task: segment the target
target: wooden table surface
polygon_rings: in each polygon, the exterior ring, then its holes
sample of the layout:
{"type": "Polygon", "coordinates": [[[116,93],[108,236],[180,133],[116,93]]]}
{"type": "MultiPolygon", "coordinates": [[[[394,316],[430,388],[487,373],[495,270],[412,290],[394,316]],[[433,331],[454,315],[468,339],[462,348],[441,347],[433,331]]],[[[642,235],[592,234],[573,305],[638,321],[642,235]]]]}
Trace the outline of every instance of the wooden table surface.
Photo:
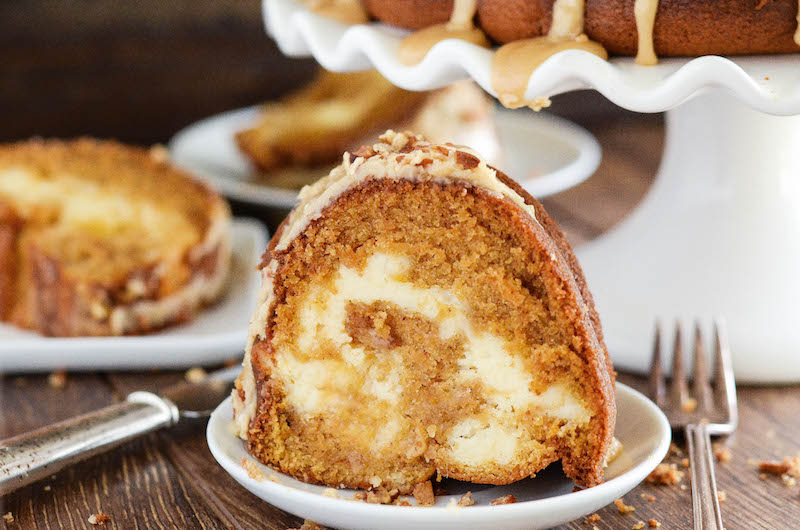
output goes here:
{"type": "MultiPolygon", "coordinates": [[[[157,433],[0,499],[0,515],[10,512],[15,522],[0,521],[8,529],[59,529],[90,528],[86,518],[100,510],[112,517],[106,528],[251,529],[281,529],[299,527],[303,521],[272,507],[244,490],[215,463],[206,445],[203,424],[187,424],[166,432],[157,433]]],[[[800,448],[800,386],[787,386],[776,388],[740,387],[741,427],[728,442],[733,459],[717,466],[719,488],[728,496],[722,507],[727,529],[800,529],[800,485],[787,485],[778,477],[760,478],[754,461],[795,456],[800,448]]],[[[620,115],[616,120],[587,123],[604,146],[604,160],[597,174],[579,187],[543,201],[575,245],[592,238],[611,227],[634,206],[646,190],[657,167],[663,140],[661,120],[652,117],[642,118],[620,115]]],[[[63,389],[51,386],[46,375],[7,374],[0,381],[0,437],[10,436],[121,400],[130,391],[141,389],[157,389],[182,379],[183,372],[150,372],[134,373],[70,373],[63,389]]],[[[635,512],[623,515],[612,505],[599,511],[600,520],[592,524],[601,529],[631,529],[638,521],[659,520],[663,529],[691,529],[690,489],[677,486],[656,486],[643,484],[624,497],[626,503],[635,507],[635,512]]],[[[620,381],[641,387],[641,378],[621,373],[620,381]]],[[[584,529],[592,527],[580,520],[560,528],[584,529]]]]}

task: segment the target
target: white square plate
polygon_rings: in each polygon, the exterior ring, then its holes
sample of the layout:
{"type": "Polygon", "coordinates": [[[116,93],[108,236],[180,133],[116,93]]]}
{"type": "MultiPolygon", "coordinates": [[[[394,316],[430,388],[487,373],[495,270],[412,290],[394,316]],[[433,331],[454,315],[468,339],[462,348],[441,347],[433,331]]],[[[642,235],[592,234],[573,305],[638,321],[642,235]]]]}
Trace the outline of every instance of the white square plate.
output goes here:
{"type": "Polygon", "coordinates": [[[246,342],[249,319],[256,305],[260,276],[255,269],[267,244],[267,231],[260,222],[249,219],[235,219],[232,225],[233,258],[231,271],[226,292],[218,303],[204,310],[192,322],[168,328],[160,332],[142,336],[58,338],[46,337],[0,323],[0,372],[34,372],[60,369],[77,370],[100,370],[104,369],[125,370],[157,368],[184,368],[201,364],[218,363],[242,353],[246,342]]]}

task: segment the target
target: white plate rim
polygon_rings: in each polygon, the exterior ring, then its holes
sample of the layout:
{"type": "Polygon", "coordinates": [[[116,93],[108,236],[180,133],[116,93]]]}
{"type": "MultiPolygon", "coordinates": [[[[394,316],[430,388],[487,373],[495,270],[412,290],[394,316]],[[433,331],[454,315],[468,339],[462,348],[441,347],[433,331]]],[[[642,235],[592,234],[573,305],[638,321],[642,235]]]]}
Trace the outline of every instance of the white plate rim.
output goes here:
{"type": "MultiPolygon", "coordinates": [[[[172,327],[157,333],[139,336],[105,337],[43,337],[34,333],[16,329],[5,323],[0,324],[13,332],[20,331],[20,336],[3,337],[0,341],[0,373],[14,373],[51,371],[55,369],[90,370],[106,369],[123,370],[151,368],[179,368],[224,361],[241,353],[245,347],[248,322],[245,321],[231,329],[213,334],[195,335],[170,335],[172,327]],[[37,353],[58,351],[61,356],[58,362],[37,359],[37,353]],[[153,362],[154,356],[130,356],[132,350],[143,352],[156,350],[160,352],[158,362],[153,362]],[[113,355],[118,348],[124,351],[123,358],[113,355]]],[[[231,229],[233,241],[247,246],[250,253],[238,256],[244,263],[251,262],[257,264],[267,244],[268,232],[264,225],[256,219],[238,217],[233,219],[231,229]]],[[[250,277],[230,280],[241,284],[254,303],[260,283],[259,274],[254,271],[250,277]]],[[[213,316],[216,306],[204,309],[204,314],[213,316]]]]}
{"type": "MultiPolygon", "coordinates": [[[[442,506],[432,508],[415,506],[409,507],[361,503],[341,498],[332,498],[269,480],[260,481],[250,478],[240,462],[236,462],[227,455],[217,439],[216,433],[221,433],[225,436],[236,437],[224,422],[229,422],[231,417],[231,397],[227,398],[213,412],[207,426],[206,435],[209,448],[214,458],[235,480],[268,503],[272,500],[280,509],[287,502],[319,507],[320,512],[328,509],[339,511],[343,501],[356,518],[386,516],[400,517],[409,524],[434,525],[453,522],[453,516],[461,523],[483,524],[520,516],[532,511],[540,512],[559,509],[560,505],[582,503],[585,507],[580,514],[570,520],[576,520],[610,503],[636,487],[666,456],[671,440],[671,428],[665,415],[653,402],[639,392],[628,386],[618,382],[616,388],[650,415],[658,424],[659,440],[651,452],[629,470],[595,487],[547,498],[498,506],[474,506],[454,511],[442,506]],[[262,489],[268,492],[270,499],[258,495],[251,488],[262,489]]],[[[269,470],[280,478],[293,478],[273,470],[269,470]]],[[[251,457],[251,462],[258,463],[251,457]]]]}
{"type": "MultiPolygon", "coordinates": [[[[203,161],[193,157],[195,138],[202,134],[212,135],[215,130],[226,130],[256,117],[260,106],[252,106],[224,112],[205,118],[187,126],[172,137],[167,145],[172,161],[208,183],[225,195],[235,200],[256,205],[289,209],[296,204],[298,192],[248,181],[230,162],[221,159],[203,161]]],[[[570,162],[548,173],[533,177],[508,173],[536,198],[543,198],[570,188],[584,181],[594,174],[602,158],[602,149],[596,138],[584,128],[566,119],[547,113],[537,114],[495,108],[493,115],[496,123],[504,122],[519,128],[528,129],[529,134],[549,138],[574,150],[577,154],[570,162]]],[[[235,165],[245,167],[250,171],[256,171],[242,153],[237,152],[235,165]]],[[[506,151],[505,157],[510,159],[514,155],[506,151]]]]}

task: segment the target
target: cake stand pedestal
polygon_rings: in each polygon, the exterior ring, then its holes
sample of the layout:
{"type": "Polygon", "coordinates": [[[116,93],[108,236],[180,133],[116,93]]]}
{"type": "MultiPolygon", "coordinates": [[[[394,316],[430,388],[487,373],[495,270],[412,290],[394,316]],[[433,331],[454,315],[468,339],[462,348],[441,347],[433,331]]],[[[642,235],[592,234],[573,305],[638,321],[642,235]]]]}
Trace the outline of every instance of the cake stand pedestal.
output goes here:
{"type": "Polygon", "coordinates": [[[737,377],[744,382],[800,381],[800,186],[800,117],[777,117],[754,111],[722,90],[710,90],[667,112],[665,153],[654,184],[638,207],[614,229],[577,250],[602,318],[607,344],[618,367],[646,371],[654,321],[722,316],[727,320],[737,377]]]}
{"type": "MultiPolygon", "coordinates": [[[[737,379],[748,382],[800,382],[800,257],[800,116],[800,82],[800,56],[707,57],[664,60],[652,67],[637,66],[631,58],[602,59],[582,51],[568,50],[549,58],[530,76],[526,96],[551,96],[576,89],[595,89],[619,106],[637,112],[667,112],[667,140],[663,161],[652,189],[629,217],[608,233],[577,250],[598,307],[612,359],[622,369],[647,371],[655,320],[724,317],[727,321],[737,379]]],[[[378,24],[346,26],[312,14],[293,0],[263,0],[266,27],[285,54],[314,57],[326,68],[339,71],[376,68],[395,85],[414,90],[430,90],[463,78],[471,78],[491,94],[491,51],[463,41],[445,40],[434,46],[419,65],[405,66],[396,59],[396,49],[406,32],[378,24]]]]}

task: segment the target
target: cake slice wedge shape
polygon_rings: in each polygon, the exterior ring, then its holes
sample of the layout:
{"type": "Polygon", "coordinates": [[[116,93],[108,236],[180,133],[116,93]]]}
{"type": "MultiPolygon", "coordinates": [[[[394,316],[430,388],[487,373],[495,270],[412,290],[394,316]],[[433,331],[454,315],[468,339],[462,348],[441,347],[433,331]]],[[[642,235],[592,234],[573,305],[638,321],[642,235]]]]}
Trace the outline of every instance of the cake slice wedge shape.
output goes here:
{"type": "Polygon", "coordinates": [[[560,460],[565,473],[583,488],[599,484],[612,443],[615,422],[614,375],[603,341],[599,319],[579,266],[564,236],[537,201],[467,147],[430,143],[410,133],[386,132],[378,143],[344,155],[342,165],[300,194],[300,201],[273,237],[261,266],[263,280],[259,304],[252,318],[243,370],[233,394],[235,429],[257,460],[303,481],[336,487],[408,489],[436,475],[485,484],[508,484],[534,475],[552,463],[560,460]]]}

